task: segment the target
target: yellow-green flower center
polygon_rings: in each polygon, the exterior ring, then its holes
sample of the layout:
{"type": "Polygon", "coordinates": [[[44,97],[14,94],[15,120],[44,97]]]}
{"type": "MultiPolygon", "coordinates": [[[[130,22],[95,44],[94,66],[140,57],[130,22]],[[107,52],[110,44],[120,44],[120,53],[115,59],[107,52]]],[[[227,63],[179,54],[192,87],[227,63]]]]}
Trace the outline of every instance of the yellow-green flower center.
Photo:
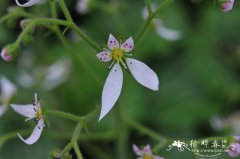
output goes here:
{"type": "Polygon", "coordinates": [[[42,114],[41,110],[35,110],[35,117],[38,121],[39,120],[42,118],[42,114]]]}
{"type": "Polygon", "coordinates": [[[152,156],[146,155],[145,156],[144,154],[143,159],[153,159],[152,156]]]}
{"type": "Polygon", "coordinates": [[[119,50],[114,50],[113,54],[112,55],[113,60],[117,61],[122,60],[120,59],[124,56],[123,51],[119,50]]]}

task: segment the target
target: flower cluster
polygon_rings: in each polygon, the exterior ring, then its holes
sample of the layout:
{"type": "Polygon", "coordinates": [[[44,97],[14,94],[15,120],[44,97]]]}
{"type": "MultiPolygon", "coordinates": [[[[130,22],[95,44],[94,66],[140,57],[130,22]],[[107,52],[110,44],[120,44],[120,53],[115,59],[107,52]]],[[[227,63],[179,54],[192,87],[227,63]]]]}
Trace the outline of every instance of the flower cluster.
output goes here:
{"type": "Polygon", "coordinates": [[[103,62],[108,62],[112,61],[111,65],[110,65],[109,69],[111,69],[109,74],[104,85],[103,91],[102,94],[102,107],[100,116],[99,120],[101,120],[112,108],[115,104],[120,95],[122,89],[123,79],[123,72],[121,66],[123,66],[127,71],[128,69],[138,83],[152,90],[157,91],[159,87],[159,80],[155,72],[152,70],[145,64],[135,59],[129,57],[134,55],[129,53],[134,49],[134,42],[132,37],[129,37],[126,41],[121,44],[112,34],[109,35],[108,44],[108,48],[110,49],[105,49],[101,52],[97,54],[98,59],[103,62]]]}

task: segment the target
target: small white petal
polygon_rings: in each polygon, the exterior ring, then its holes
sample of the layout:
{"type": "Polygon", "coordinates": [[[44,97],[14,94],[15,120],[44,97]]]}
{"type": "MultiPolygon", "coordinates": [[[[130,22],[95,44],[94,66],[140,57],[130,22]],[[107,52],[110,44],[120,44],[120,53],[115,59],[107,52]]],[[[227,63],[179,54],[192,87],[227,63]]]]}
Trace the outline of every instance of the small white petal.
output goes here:
{"type": "Polygon", "coordinates": [[[31,104],[25,105],[19,105],[11,104],[11,106],[14,110],[15,111],[20,114],[26,117],[30,118],[34,118],[35,116],[35,111],[36,107],[31,104]]]}
{"type": "Polygon", "coordinates": [[[19,0],[15,0],[15,1],[18,6],[25,7],[29,7],[34,5],[42,1],[43,0],[30,0],[27,2],[23,4],[20,3],[19,0]]]}
{"type": "Polygon", "coordinates": [[[119,43],[117,39],[111,34],[110,33],[108,41],[108,45],[109,49],[113,50],[119,48],[119,43]]]}
{"type": "Polygon", "coordinates": [[[104,85],[103,91],[102,94],[102,107],[100,116],[99,121],[110,111],[116,102],[120,95],[122,87],[123,81],[123,73],[121,68],[119,64],[120,63],[116,63],[111,70],[108,76],[104,85]]]}
{"type": "Polygon", "coordinates": [[[110,51],[103,51],[101,52],[96,55],[100,61],[107,62],[111,61],[112,60],[111,53],[110,51]]]}
{"type": "Polygon", "coordinates": [[[148,155],[152,156],[152,151],[150,147],[150,145],[146,145],[143,149],[143,152],[148,155]]]}
{"type": "Polygon", "coordinates": [[[2,76],[1,79],[2,96],[2,98],[6,100],[7,99],[11,98],[16,91],[17,90],[14,84],[9,81],[5,76],[2,76]]]}
{"type": "Polygon", "coordinates": [[[132,146],[133,148],[134,153],[138,156],[143,156],[143,154],[144,154],[142,150],[140,150],[140,148],[138,146],[134,145],[132,146]]]}
{"type": "Polygon", "coordinates": [[[129,52],[133,50],[134,46],[134,42],[132,37],[130,37],[121,45],[120,49],[124,51],[125,52],[129,52]]]}
{"type": "Polygon", "coordinates": [[[35,127],[32,133],[29,138],[26,139],[26,140],[19,134],[17,134],[20,139],[25,143],[29,145],[31,145],[38,141],[39,137],[40,138],[42,131],[45,126],[43,119],[39,120],[37,125],[35,127]]]}
{"type": "Polygon", "coordinates": [[[5,105],[1,105],[0,108],[0,117],[5,113],[8,107],[5,105]]]}
{"type": "Polygon", "coordinates": [[[144,86],[155,91],[157,91],[159,86],[159,81],[157,76],[155,72],[152,70],[145,64],[135,59],[130,58],[126,58],[126,62],[129,69],[133,76],[136,80],[138,82],[144,86]]]}

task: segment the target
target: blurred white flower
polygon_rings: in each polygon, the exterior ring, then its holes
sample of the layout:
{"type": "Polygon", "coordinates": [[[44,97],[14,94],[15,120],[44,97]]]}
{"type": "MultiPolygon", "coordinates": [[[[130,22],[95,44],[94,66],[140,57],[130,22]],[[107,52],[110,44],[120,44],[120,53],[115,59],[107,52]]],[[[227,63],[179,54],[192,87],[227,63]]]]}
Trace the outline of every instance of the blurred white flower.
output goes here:
{"type": "Polygon", "coordinates": [[[152,151],[150,147],[150,145],[146,145],[142,150],[138,147],[139,146],[133,145],[133,149],[134,153],[139,157],[136,159],[165,159],[163,158],[162,157],[153,155],[152,151]]]}
{"type": "Polygon", "coordinates": [[[27,2],[23,3],[23,4],[18,1],[20,0],[15,0],[16,4],[21,7],[28,7],[38,4],[45,2],[47,0],[27,0],[27,2]]]}
{"type": "Polygon", "coordinates": [[[230,116],[226,118],[221,118],[217,116],[210,119],[210,123],[213,129],[217,131],[219,131],[227,128],[231,128],[233,132],[233,134],[237,134],[236,135],[240,134],[240,112],[237,112],[235,113],[230,116]]]}
{"type": "Polygon", "coordinates": [[[44,120],[42,112],[41,105],[40,101],[39,101],[36,93],[35,92],[34,99],[34,103],[32,104],[23,105],[19,105],[11,104],[11,106],[14,110],[15,111],[21,115],[27,117],[26,121],[33,119],[35,119],[37,122],[37,124],[34,129],[31,135],[26,139],[25,139],[19,134],[17,134],[20,139],[25,143],[29,145],[31,145],[38,141],[39,137],[40,138],[43,128],[45,127],[44,120]]]}
{"type": "Polygon", "coordinates": [[[76,6],[76,11],[81,14],[87,14],[89,11],[89,6],[90,0],[78,0],[76,6]]]}
{"type": "MultiPolygon", "coordinates": [[[[173,41],[180,40],[182,37],[182,33],[180,31],[171,29],[166,27],[161,19],[153,19],[152,22],[156,31],[157,34],[161,37],[166,40],[173,41]]],[[[143,16],[144,20],[146,20],[148,16],[148,11],[146,7],[142,10],[142,18],[143,16]]],[[[155,4],[153,4],[151,5],[153,10],[157,10],[155,9],[157,8],[155,4]]]]}
{"type": "Polygon", "coordinates": [[[0,79],[2,92],[1,93],[1,98],[0,113],[0,117],[5,113],[8,107],[10,101],[13,96],[16,92],[17,90],[15,85],[11,82],[4,76],[1,76],[0,79]]]}
{"type": "Polygon", "coordinates": [[[49,90],[56,88],[58,86],[66,81],[69,76],[70,71],[71,67],[71,64],[69,59],[68,59],[65,58],[58,61],[52,65],[47,68],[46,71],[45,76],[43,81],[43,85],[44,89],[49,90]]]}
{"type": "Polygon", "coordinates": [[[18,79],[17,77],[18,82],[21,86],[25,88],[29,88],[33,87],[36,83],[36,81],[34,77],[26,72],[27,71],[22,70],[19,72],[18,79]]]}
{"type": "Polygon", "coordinates": [[[46,90],[51,90],[55,88],[65,82],[68,78],[71,71],[71,63],[69,59],[67,58],[61,58],[51,65],[47,67],[38,66],[33,70],[29,71],[32,73],[28,73],[28,72],[24,70],[20,70],[18,77],[18,81],[21,86],[27,88],[33,87],[34,85],[39,84],[46,90]]]}
{"type": "Polygon", "coordinates": [[[125,69],[129,69],[129,70],[138,83],[152,90],[157,91],[158,89],[159,81],[157,76],[155,72],[152,70],[145,64],[135,59],[131,58],[125,58],[125,56],[131,56],[133,55],[128,53],[133,50],[134,46],[134,42],[132,38],[133,37],[128,38],[123,44],[120,44],[116,38],[112,35],[110,33],[108,41],[108,46],[109,50],[107,49],[97,54],[98,59],[103,62],[108,62],[112,61],[112,63],[109,68],[109,69],[112,67],[104,85],[103,91],[102,94],[102,107],[100,116],[99,121],[110,111],[116,102],[120,95],[122,87],[123,81],[123,73],[120,65],[122,65],[125,69]]]}

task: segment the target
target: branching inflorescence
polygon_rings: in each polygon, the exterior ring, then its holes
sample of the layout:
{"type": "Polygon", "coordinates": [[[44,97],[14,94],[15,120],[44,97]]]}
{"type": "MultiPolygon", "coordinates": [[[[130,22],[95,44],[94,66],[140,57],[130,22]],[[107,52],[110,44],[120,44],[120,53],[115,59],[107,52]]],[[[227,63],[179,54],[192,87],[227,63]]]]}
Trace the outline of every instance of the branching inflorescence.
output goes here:
{"type": "MultiPolygon", "coordinates": [[[[99,60],[103,62],[111,62],[109,67],[110,71],[103,88],[101,106],[101,111],[99,121],[111,110],[116,103],[121,93],[123,82],[123,69],[131,73],[138,83],[154,91],[159,90],[159,80],[157,74],[145,64],[133,58],[134,53],[131,53],[136,45],[137,45],[156,16],[166,7],[174,1],[172,0],[165,0],[158,6],[153,6],[150,2],[150,0],[146,0],[146,7],[145,12],[148,12],[144,16],[145,22],[134,37],[130,37],[127,39],[122,39],[118,40],[110,33],[107,44],[108,48],[101,48],[84,33],[82,31],[74,22],[64,1],[65,0],[53,0],[49,1],[37,0],[31,0],[23,4],[16,0],[16,4],[21,7],[30,7],[44,2],[46,3],[50,3],[52,13],[52,17],[37,17],[20,8],[16,8],[0,19],[0,23],[5,22],[8,18],[15,17],[20,17],[27,18],[21,21],[21,26],[23,30],[14,43],[8,45],[2,49],[1,55],[2,59],[8,62],[13,61],[18,55],[20,51],[20,44],[26,40],[26,35],[28,35],[36,29],[36,26],[43,26],[53,31],[65,47],[71,51],[71,47],[59,28],[59,26],[63,26],[66,29],[71,29],[87,44],[96,51],[96,55],[99,60]],[[66,19],[57,19],[56,4],[59,5],[66,19]]],[[[19,105],[11,104],[12,109],[23,116],[27,117],[26,121],[31,119],[35,119],[36,125],[32,133],[29,138],[25,139],[19,134],[18,135],[23,142],[30,145],[38,141],[44,128],[47,126],[46,117],[49,116],[54,116],[77,122],[76,128],[72,134],[69,144],[61,151],[57,152],[54,157],[57,158],[62,158],[66,157],[71,149],[74,149],[75,153],[79,159],[84,158],[79,148],[78,142],[80,133],[82,129],[86,129],[88,122],[94,119],[99,113],[99,106],[97,105],[93,111],[84,116],[80,116],[55,110],[49,110],[43,106],[35,93],[33,104],[23,105],[19,105]]],[[[143,134],[147,135],[158,142],[160,143],[153,149],[154,153],[158,151],[165,145],[172,141],[136,122],[128,119],[121,119],[123,123],[132,128],[138,130],[143,134]]],[[[6,111],[12,97],[16,92],[16,87],[8,80],[4,77],[1,77],[2,91],[2,99],[3,103],[0,107],[0,117],[6,111]]],[[[162,157],[158,156],[154,156],[152,151],[149,145],[145,146],[142,151],[135,145],[133,145],[133,149],[136,155],[143,159],[161,159],[162,157]]],[[[217,3],[224,12],[232,10],[234,0],[218,0],[217,3]]],[[[87,0],[79,0],[78,5],[80,5],[78,12],[85,13],[89,10],[84,5],[88,4],[87,0]]],[[[172,36],[169,39],[180,39],[180,32],[173,32],[168,30],[172,36]]],[[[161,25],[159,21],[155,21],[154,25],[157,26],[157,30],[161,36],[162,34],[161,25]]],[[[239,156],[239,148],[228,153],[232,156],[239,156]]],[[[104,135],[99,135],[99,138],[104,138],[104,135]]],[[[24,135],[29,132],[27,131],[23,131],[24,135]]],[[[234,145],[239,145],[238,140],[234,145]]],[[[8,138],[12,138],[11,134],[8,138]]]]}

